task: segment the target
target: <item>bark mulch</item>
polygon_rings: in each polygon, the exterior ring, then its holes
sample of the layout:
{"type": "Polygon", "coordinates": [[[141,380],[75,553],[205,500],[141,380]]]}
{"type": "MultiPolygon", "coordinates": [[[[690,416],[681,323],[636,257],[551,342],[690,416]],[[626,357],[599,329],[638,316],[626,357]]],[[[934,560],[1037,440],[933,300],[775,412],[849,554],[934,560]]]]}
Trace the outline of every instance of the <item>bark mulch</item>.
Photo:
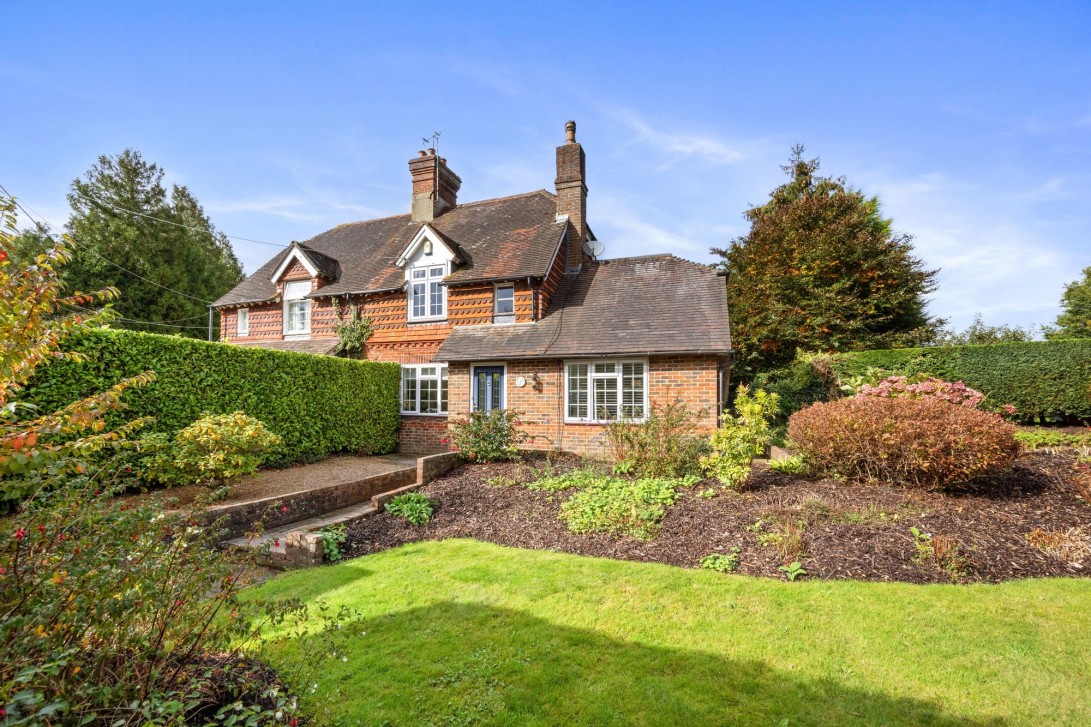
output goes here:
{"type": "MultiPolygon", "coordinates": [[[[659,536],[649,543],[625,537],[572,534],[558,518],[559,506],[570,493],[541,493],[518,486],[493,486],[486,482],[497,477],[526,482],[546,466],[544,460],[463,466],[420,490],[438,501],[435,517],[427,526],[416,527],[385,513],[351,525],[345,554],[359,556],[418,540],[466,537],[516,547],[561,551],[576,554],[695,567],[706,554],[740,548],[739,573],[783,578],[778,566],[799,558],[810,577],[921,583],[1001,581],[1018,578],[1091,575],[1091,558],[1067,561],[1032,545],[1025,536],[1034,529],[1063,532],[1076,527],[1091,535],[1091,505],[1081,499],[1070,478],[1074,458],[1065,454],[1033,452],[1022,457],[1010,471],[952,492],[934,493],[804,478],[756,468],[749,491],[706,499],[698,494],[715,483],[707,482],[688,489],[666,513],[659,536]],[[947,568],[933,558],[921,557],[910,526],[931,534],[938,545],[945,538],[955,540],[961,564],[947,568]],[[790,522],[802,526],[801,552],[779,549],[768,539],[790,522]]],[[[565,457],[551,464],[554,473],[584,465],[577,457],[565,457]]]]}

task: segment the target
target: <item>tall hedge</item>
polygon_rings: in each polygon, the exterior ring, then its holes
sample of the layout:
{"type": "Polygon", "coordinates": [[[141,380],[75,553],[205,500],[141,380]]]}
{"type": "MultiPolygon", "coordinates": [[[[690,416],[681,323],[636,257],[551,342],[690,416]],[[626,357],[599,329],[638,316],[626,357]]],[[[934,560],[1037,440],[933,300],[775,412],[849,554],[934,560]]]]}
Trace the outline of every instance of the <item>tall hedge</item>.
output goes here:
{"type": "Polygon", "coordinates": [[[766,374],[753,382],[755,386],[780,393],[785,416],[815,401],[826,400],[830,387],[829,371],[839,382],[863,375],[870,367],[905,375],[928,374],[950,381],[961,381],[987,395],[986,406],[994,408],[1010,403],[1018,409],[1018,417],[1025,422],[1073,422],[1091,420],[1091,339],[1068,340],[862,351],[797,360],[789,366],[766,374]]]}
{"type": "Polygon", "coordinates": [[[261,420],[269,429],[282,437],[284,442],[270,457],[273,464],[314,461],[336,451],[387,453],[396,446],[399,421],[399,369],[398,365],[198,341],[163,335],[100,329],[68,339],[63,348],[84,353],[87,360],[79,364],[59,359],[40,369],[20,399],[51,412],[77,399],[97,393],[125,378],[150,369],[158,377],[154,384],[127,392],[125,418],[152,416],[156,421],[144,431],[176,432],[206,413],[219,414],[241,410],[261,420]]]}

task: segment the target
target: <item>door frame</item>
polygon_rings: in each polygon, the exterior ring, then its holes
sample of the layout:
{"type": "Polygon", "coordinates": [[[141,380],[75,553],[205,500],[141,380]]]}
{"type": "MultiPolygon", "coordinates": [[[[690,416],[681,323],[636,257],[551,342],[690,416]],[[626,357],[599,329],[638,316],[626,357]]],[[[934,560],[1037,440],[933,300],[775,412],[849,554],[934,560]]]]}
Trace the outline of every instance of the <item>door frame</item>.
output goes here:
{"type": "Polygon", "coordinates": [[[477,367],[488,368],[500,368],[503,370],[502,377],[502,385],[500,395],[500,408],[503,409],[507,408],[508,398],[507,392],[508,380],[508,373],[506,361],[496,361],[494,362],[475,362],[471,364],[470,369],[469,406],[469,412],[477,411],[474,407],[476,399],[476,383],[477,379],[475,371],[477,367]]]}

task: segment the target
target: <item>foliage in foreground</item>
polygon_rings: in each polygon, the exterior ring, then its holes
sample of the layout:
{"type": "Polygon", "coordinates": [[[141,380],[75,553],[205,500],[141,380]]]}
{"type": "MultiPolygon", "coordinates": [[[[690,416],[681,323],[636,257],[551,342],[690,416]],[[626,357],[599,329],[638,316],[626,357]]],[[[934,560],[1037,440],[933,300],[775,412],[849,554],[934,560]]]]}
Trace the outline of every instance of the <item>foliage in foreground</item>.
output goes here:
{"type": "Polygon", "coordinates": [[[1019,429],[1015,435],[1016,440],[1028,449],[1080,447],[1091,447],[1091,427],[1085,432],[1077,433],[1053,430],[1045,428],[1019,429]]]}
{"type": "Polygon", "coordinates": [[[789,437],[817,475],[934,490],[957,485],[1009,467],[1019,452],[1014,427],[996,414],[956,405],[937,399],[855,397],[811,406],[796,413],[789,420],[789,437]]]}
{"type": "Polygon", "coordinates": [[[42,367],[20,398],[49,411],[111,387],[120,380],[150,370],[156,373],[157,385],[136,390],[126,397],[127,411],[107,418],[107,426],[116,427],[132,418],[155,417],[145,430],[172,436],[206,414],[218,415],[243,410],[281,437],[283,442],[270,453],[269,464],[280,465],[313,461],[335,452],[387,453],[394,448],[400,423],[399,406],[400,368],[394,364],[206,342],[153,334],[99,329],[81,332],[65,341],[64,350],[96,362],[91,367],[60,359],[42,367]]]}
{"type": "Polygon", "coordinates": [[[11,265],[13,221],[10,202],[0,202],[0,355],[0,470],[9,475],[0,482],[9,500],[15,491],[21,501],[15,514],[0,520],[0,703],[5,724],[107,724],[111,726],[296,722],[297,701],[280,680],[301,673],[289,669],[278,676],[259,663],[264,627],[286,628],[307,614],[302,604],[237,599],[246,563],[232,564],[211,542],[217,528],[201,528],[202,512],[165,513],[160,503],[117,500],[111,468],[90,469],[91,458],[130,447],[125,436],[143,420],[110,431],[104,419],[119,408],[124,388],[147,386],[151,376],[129,378],[103,393],[66,402],[59,410],[18,418],[21,407],[12,399],[40,364],[54,356],[83,364],[81,354],[59,352],[60,340],[88,323],[60,308],[77,300],[60,296],[57,268],[68,260],[68,241],[57,242],[32,265],[11,265]]]}
{"type": "Polygon", "coordinates": [[[453,443],[463,458],[475,462],[509,461],[518,455],[518,445],[527,440],[527,434],[520,429],[521,423],[518,413],[507,409],[496,409],[487,412],[475,411],[470,413],[467,418],[455,421],[451,427],[453,443]]]}
{"type": "Polygon", "coordinates": [[[709,454],[701,458],[701,464],[711,477],[715,477],[726,487],[733,489],[743,489],[750,477],[752,460],[762,454],[772,441],[773,437],[772,419],[778,410],[777,395],[758,390],[751,395],[748,387],[740,386],[736,395],[734,416],[727,411],[722,415],[720,427],[712,434],[709,454]]]}
{"type": "Polygon", "coordinates": [[[401,517],[413,525],[420,526],[427,524],[432,518],[436,504],[435,500],[419,492],[409,492],[392,498],[385,506],[385,510],[396,517],[401,517]]]}
{"type": "Polygon", "coordinates": [[[699,481],[695,475],[680,479],[664,478],[644,478],[633,480],[607,476],[601,476],[561,504],[559,517],[568,524],[569,529],[576,533],[600,532],[627,535],[636,539],[649,540],[657,536],[665,510],[677,500],[679,487],[689,487],[699,481]]]}
{"type": "Polygon", "coordinates": [[[606,433],[613,457],[622,471],[645,477],[678,477],[700,473],[699,459],[708,451],[707,438],[697,433],[697,423],[706,413],[691,411],[681,402],[664,405],[653,405],[645,421],[639,422],[623,419],[606,425],[606,433]]]}

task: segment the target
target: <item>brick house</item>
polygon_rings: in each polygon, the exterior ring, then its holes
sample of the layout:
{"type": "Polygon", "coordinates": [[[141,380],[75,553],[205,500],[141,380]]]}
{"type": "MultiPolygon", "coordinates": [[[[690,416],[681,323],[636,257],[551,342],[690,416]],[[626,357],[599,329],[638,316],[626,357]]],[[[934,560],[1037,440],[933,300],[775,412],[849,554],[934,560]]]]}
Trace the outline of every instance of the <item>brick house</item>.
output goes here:
{"type": "Polygon", "coordinates": [[[535,447],[604,454],[604,422],[621,417],[642,419],[653,405],[680,401],[702,413],[702,427],[715,428],[731,361],[725,280],[714,269],[667,255],[595,260],[596,240],[587,223],[586,155],[575,137],[575,122],[566,123],[566,142],[557,148],[555,194],[545,190],[464,204],[456,198],[462,181],[432,149],[409,160],[413,196],[409,214],[340,225],[305,242],[294,242],[216,302],[223,341],[326,355],[337,353],[337,319],[354,309],[371,320],[374,331],[366,346],[366,358],[402,365],[402,450],[415,451],[441,450],[449,419],[499,407],[518,411],[535,447]]]}

